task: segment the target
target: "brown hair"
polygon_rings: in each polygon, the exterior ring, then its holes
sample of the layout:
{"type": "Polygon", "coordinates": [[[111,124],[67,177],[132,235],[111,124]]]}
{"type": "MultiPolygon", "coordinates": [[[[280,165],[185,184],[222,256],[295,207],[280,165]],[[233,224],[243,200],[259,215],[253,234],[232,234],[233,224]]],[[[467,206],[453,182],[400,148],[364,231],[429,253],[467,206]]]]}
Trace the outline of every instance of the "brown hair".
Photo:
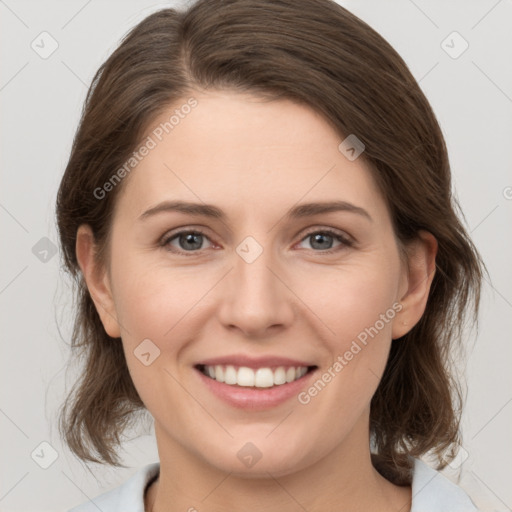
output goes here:
{"type": "Polygon", "coordinates": [[[115,450],[121,434],[136,412],[146,410],[129,375],[120,340],[107,336],[79,269],[75,252],[77,227],[89,223],[96,237],[98,262],[106,265],[113,207],[124,181],[99,200],[93,192],[107,182],[132,154],[154,118],[195,90],[220,89],[247,92],[273,99],[285,98],[311,106],[343,137],[354,133],[366,146],[363,154],[388,204],[398,241],[414,240],[419,230],[429,230],[438,240],[437,267],[425,312],[418,324],[400,340],[394,340],[385,372],[371,403],[370,428],[374,449],[373,463],[385,477],[398,484],[408,482],[411,457],[433,452],[441,469],[453,455],[444,454],[460,442],[461,386],[451,373],[453,347],[460,346],[468,311],[476,319],[484,266],[457,215],[458,206],[451,193],[451,177],[445,141],[433,111],[408,68],[396,51],[372,28],[332,0],[200,0],[183,11],[165,9],[148,16],[133,29],[97,72],[90,87],[57,198],[57,221],[63,252],[63,264],[75,280],[77,309],[72,337],[72,352],[86,361],[84,370],[61,410],[58,427],[70,448],[80,459],[121,466],[115,450]]]}

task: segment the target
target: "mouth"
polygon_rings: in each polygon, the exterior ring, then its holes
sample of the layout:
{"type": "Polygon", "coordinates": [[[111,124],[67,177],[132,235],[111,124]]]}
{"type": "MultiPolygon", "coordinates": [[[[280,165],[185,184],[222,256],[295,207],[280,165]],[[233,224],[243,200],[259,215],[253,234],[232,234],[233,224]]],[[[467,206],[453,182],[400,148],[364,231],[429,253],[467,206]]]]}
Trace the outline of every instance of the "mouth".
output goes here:
{"type": "Polygon", "coordinates": [[[307,359],[302,360],[278,355],[251,355],[239,353],[219,356],[198,361],[193,367],[198,378],[198,386],[213,398],[218,399],[225,405],[251,412],[266,411],[297,399],[300,392],[312,383],[320,367],[311,364],[307,359]]]}
{"type": "Polygon", "coordinates": [[[308,374],[317,369],[317,366],[273,366],[253,368],[245,366],[225,365],[218,364],[214,365],[199,364],[194,367],[208,378],[212,380],[229,386],[245,388],[274,388],[295,382],[303,378],[308,374]]]}

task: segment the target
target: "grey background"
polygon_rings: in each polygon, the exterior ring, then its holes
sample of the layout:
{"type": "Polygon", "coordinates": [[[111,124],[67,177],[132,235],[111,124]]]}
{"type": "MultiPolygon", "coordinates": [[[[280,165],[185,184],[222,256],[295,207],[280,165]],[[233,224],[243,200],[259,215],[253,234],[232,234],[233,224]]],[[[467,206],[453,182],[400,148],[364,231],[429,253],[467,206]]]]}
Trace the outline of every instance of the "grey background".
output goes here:
{"type": "MultiPolygon", "coordinates": [[[[59,405],[74,379],[76,368],[65,371],[72,314],[69,284],[59,269],[59,257],[51,252],[57,242],[54,213],[56,191],[67,160],[87,88],[97,68],[114,49],[125,32],[154,10],[177,4],[145,1],[54,1],[0,0],[1,45],[0,94],[2,125],[0,212],[3,263],[0,268],[0,298],[2,322],[0,419],[1,447],[0,511],[63,511],[122,483],[141,466],[158,460],[154,435],[128,436],[123,459],[127,470],[91,465],[94,478],[61,443],[55,421],[59,405]],[[58,49],[45,60],[32,49],[31,43],[42,45],[39,34],[45,30],[58,42],[58,49]],[[41,467],[50,463],[53,452],[59,456],[46,470],[41,467]]],[[[404,58],[432,105],[448,144],[456,192],[466,216],[467,226],[488,267],[492,281],[485,283],[479,331],[468,339],[468,361],[460,367],[467,372],[468,399],[463,418],[464,456],[445,473],[460,483],[483,510],[510,510],[512,506],[509,461],[512,457],[510,435],[512,424],[511,348],[512,308],[512,245],[510,240],[512,213],[511,145],[512,141],[512,1],[402,1],[345,1],[339,2],[382,34],[404,58]],[[452,31],[457,31],[470,46],[456,59],[445,51],[457,52],[463,47],[452,31]]]]}

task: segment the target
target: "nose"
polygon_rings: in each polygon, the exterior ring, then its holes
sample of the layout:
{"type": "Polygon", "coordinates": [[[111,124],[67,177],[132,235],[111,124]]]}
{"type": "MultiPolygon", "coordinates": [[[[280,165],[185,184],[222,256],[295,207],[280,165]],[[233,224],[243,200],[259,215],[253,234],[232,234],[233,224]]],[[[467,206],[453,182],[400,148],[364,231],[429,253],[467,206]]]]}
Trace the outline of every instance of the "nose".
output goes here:
{"type": "Polygon", "coordinates": [[[292,324],[294,318],[293,293],[289,286],[287,273],[272,254],[271,250],[264,249],[254,261],[245,257],[242,251],[233,253],[233,267],[223,280],[219,296],[218,318],[224,327],[231,330],[238,329],[248,338],[260,338],[268,336],[270,332],[284,329],[292,324]]]}

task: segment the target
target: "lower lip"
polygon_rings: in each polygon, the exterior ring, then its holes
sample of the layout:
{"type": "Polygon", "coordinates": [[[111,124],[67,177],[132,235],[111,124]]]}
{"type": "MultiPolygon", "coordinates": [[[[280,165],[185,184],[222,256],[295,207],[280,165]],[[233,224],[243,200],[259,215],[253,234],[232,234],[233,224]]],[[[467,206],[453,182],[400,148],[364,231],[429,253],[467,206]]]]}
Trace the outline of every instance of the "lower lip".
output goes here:
{"type": "Polygon", "coordinates": [[[312,377],[316,372],[316,368],[298,379],[289,383],[268,388],[259,388],[245,387],[225,384],[208,377],[202,373],[199,369],[195,369],[202,381],[212,393],[234,407],[242,409],[259,410],[265,410],[279,405],[298,395],[306,386],[312,377]]]}

